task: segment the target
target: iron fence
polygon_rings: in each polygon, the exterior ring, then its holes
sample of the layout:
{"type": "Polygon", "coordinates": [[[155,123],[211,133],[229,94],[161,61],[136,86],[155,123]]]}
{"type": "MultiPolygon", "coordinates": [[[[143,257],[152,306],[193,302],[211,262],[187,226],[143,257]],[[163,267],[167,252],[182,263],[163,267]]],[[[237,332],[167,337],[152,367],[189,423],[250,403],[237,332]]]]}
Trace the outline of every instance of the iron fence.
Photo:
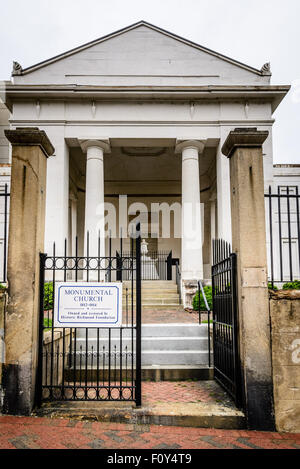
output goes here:
{"type": "MultiPolygon", "coordinates": [[[[150,251],[145,255],[141,254],[141,280],[172,280],[172,251],[164,252],[166,251],[150,251]]],[[[130,280],[130,272],[126,271],[122,272],[122,269],[119,269],[118,274],[118,280],[130,280]]],[[[128,256],[130,253],[127,251],[118,250],[116,254],[117,258],[121,260],[121,257],[128,256]]]]}
{"type": "Polygon", "coordinates": [[[269,281],[273,288],[275,284],[281,284],[300,279],[300,213],[299,211],[300,197],[297,186],[278,186],[277,193],[273,193],[271,187],[269,187],[269,192],[265,194],[266,216],[266,223],[269,281]]]}
{"type": "Polygon", "coordinates": [[[237,297],[236,274],[236,265],[237,259],[236,254],[231,253],[231,248],[229,244],[223,240],[213,240],[213,247],[212,286],[213,308],[213,342],[214,364],[214,372],[215,378],[228,392],[235,400],[237,406],[241,406],[241,390],[240,367],[238,344],[238,308],[237,297]]]}

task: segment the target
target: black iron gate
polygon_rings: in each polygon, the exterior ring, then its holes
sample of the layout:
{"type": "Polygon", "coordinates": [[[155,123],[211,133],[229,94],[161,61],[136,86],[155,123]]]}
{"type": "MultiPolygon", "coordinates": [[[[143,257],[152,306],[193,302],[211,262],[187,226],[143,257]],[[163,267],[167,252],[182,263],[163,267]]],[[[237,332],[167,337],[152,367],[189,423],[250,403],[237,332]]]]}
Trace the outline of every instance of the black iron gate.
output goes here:
{"type": "MultiPolygon", "coordinates": [[[[98,241],[98,257],[78,257],[78,241],[76,240],[76,256],[67,256],[67,242],[63,256],[57,256],[54,245],[52,255],[40,254],[40,315],[39,338],[39,358],[37,380],[37,406],[44,401],[135,401],[137,406],[141,405],[141,280],[140,235],[131,240],[131,252],[121,257],[100,257],[100,237],[98,241]],[[130,307],[123,311],[122,325],[118,327],[84,328],[55,328],[53,322],[53,309],[55,305],[55,283],[59,282],[102,281],[105,275],[106,282],[116,281],[116,275],[119,270],[126,273],[126,296],[131,295],[130,307]]],[[[87,254],[89,244],[87,239],[87,254]]]]}
{"type": "Polygon", "coordinates": [[[237,406],[241,406],[242,400],[242,387],[240,375],[240,364],[238,346],[238,311],[236,281],[236,254],[231,253],[231,249],[229,244],[223,240],[213,240],[213,247],[212,285],[213,301],[213,335],[214,357],[214,375],[216,380],[225,388],[235,401],[237,406]]]}

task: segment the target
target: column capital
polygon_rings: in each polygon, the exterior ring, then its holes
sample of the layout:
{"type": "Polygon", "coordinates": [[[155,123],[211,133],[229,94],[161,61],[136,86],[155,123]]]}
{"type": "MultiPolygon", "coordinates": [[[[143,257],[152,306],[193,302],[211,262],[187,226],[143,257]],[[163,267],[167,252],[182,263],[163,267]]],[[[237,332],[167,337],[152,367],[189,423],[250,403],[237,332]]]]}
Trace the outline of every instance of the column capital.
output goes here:
{"type": "Polygon", "coordinates": [[[6,137],[12,146],[39,146],[45,155],[47,157],[52,156],[55,150],[48,137],[45,131],[40,129],[36,127],[32,127],[26,128],[18,127],[15,129],[8,129],[4,131],[6,137]]]}
{"type": "Polygon", "coordinates": [[[250,147],[257,148],[261,147],[269,135],[269,131],[258,131],[257,128],[236,128],[235,130],[230,132],[222,147],[222,153],[230,159],[236,149],[242,147],[250,147]]]}
{"type": "Polygon", "coordinates": [[[89,148],[93,147],[94,148],[98,148],[102,149],[104,153],[111,153],[110,140],[109,138],[102,138],[100,139],[78,139],[78,141],[83,152],[86,153],[88,149],[89,148]]]}
{"type": "Polygon", "coordinates": [[[175,154],[181,153],[184,149],[188,148],[192,148],[197,149],[198,153],[198,154],[203,152],[205,145],[205,140],[193,139],[188,140],[184,139],[176,139],[175,150],[175,154]]]}

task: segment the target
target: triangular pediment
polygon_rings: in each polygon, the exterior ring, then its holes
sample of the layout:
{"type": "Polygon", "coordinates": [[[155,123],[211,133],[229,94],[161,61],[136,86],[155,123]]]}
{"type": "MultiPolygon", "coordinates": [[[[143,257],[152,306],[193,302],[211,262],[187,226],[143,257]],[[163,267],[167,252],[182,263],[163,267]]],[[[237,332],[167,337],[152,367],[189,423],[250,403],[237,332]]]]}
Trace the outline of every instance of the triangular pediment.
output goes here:
{"type": "Polygon", "coordinates": [[[142,21],[126,28],[71,50],[63,54],[22,70],[16,68],[15,83],[115,85],[172,85],[176,86],[183,85],[266,83],[269,79],[269,75],[252,67],[248,66],[148,23],[142,21]]]}

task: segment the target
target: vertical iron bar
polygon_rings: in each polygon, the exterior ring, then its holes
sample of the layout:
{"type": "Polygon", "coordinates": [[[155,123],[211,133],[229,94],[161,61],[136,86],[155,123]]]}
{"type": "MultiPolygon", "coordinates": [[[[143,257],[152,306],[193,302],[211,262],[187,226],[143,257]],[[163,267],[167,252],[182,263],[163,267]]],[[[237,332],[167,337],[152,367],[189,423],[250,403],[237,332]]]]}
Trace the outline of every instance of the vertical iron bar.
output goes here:
{"type": "Polygon", "coordinates": [[[87,283],[89,280],[89,231],[87,231],[87,250],[86,267],[87,273],[86,278],[87,276],[87,283]]]}
{"type": "Polygon", "coordinates": [[[108,397],[110,400],[111,394],[111,328],[109,328],[109,339],[108,344],[109,348],[108,359],[108,397]]]}
{"type": "Polygon", "coordinates": [[[97,262],[98,278],[98,282],[100,282],[100,268],[101,264],[100,253],[100,230],[98,233],[98,257],[97,262]]]}
{"type": "MultiPolygon", "coordinates": [[[[99,357],[100,350],[99,335],[99,328],[97,328],[97,370],[96,374],[97,376],[97,389],[96,394],[98,400],[99,397],[99,357]]],[[[104,375],[104,371],[103,369],[103,373],[104,375]]]]}
{"type": "Polygon", "coordinates": [[[53,307],[52,314],[51,335],[51,351],[50,360],[51,364],[50,373],[50,397],[54,396],[53,395],[53,369],[54,349],[54,315],[53,315],[55,300],[55,282],[56,274],[55,276],[56,270],[56,246],[54,241],[53,246],[53,273],[52,277],[53,285],[53,307]]]}
{"type": "Polygon", "coordinates": [[[288,223],[288,229],[289,247],[289,254],[290,272],[290,280],[291,282],[293,281],[293,277],[292,258],[292,248],[291,229],[290,208],[290,205],[289,188],[287,185],[287,205],[288,223]]]}
{"type": "MultiPolygon", "coordinates": [[[[65,381],[64,383],[65,377],[65,328],[63,328],[63,341],[62,360],[62,390],[61,388],[62,393],[62,397],[64,397],[65,393],[65,381]]],[[[67,278],[67,239],[65,239],[64,252],[64,282],[66,282],[67,278]]],[[[59,356],[58,359],[59,361],[59,356]]]]}
{"type": "Polygon", "coordinates": [[[271,275],[271,279],[272,289],[274,286],[274,268],[273,249],[273,231],[272,212],[272,190],[270,185],[269,187],[269,221],[270,241],[270,249],[271,275]]]}
{"type": "Polygon", "coordinates": [[[111,259],[112,249],[112,242],[111,235],[111,231],[110,229],[109,238],[109,282],[111,282],[112,263],[112,257],[111,259]]]}
{"type": "Polygon", "coordinates": [[[120,252],[121,260],[120,277],[120,281],[124,280],[123,279],[123,239],[122,226],[120,229],[120,252]]]}
{"type": "Polygon", "coordinates": [[[5,199],[4,218],[4,254],[3,273],[3,282],[6,282],[7,278],[6,279],[7,273],[7,231],[8,203],[8,187],[6,183],[5,185],[5,199]]]}
{"type": "MultiPolygon", "coordinates": [[[[47,255],[48,254],[40,253],[40,258],[39,281],[39,320],[38,343],[38,362],[37,366],[36,389],[36,405],[40,408],[42,401],[42,397],[43,375],[43,342],[44,320],[44,295],[45,273],[45,263],[47,255]]],[[[46,377],[47,375],[47,368],[46,370],[46,377]]]]}
{"type": "Polygon", "coordinates": [[[280,191],[280,187],[278,187],[278,225],[279,229],[278,233],[279,237],[279,251],[280,271],[280,281],[283,282],[283,265],[282,246],[282,237],[281,218],[281,202],[280,191]]]}
{"type": "Polygon", "coordinates": [[[142,402],[141,389],[141,247],[140,226],[140,222],[137,226],[138,235],[136,241],[136,384],[136,392],[135,396],[136,400],[136,405],[140,407],[142,402]]]}
{"type": "Polygon", "coordinates": [[[299,204],[299,199],[298,186],[296,186],[296,205],[297,223],[297,228],[298,246],[298,257],[299,261],[298,268],[298,274],[300,277],[300,223],[299,204]]]}
{"type": "Polygon", "coordinates": [[[86,333],[85,342],[86,342],[85,349],[85,397],[87,400],[88,394],[87,386],[88,380],[88,374],[87,376],[88,368],[88,328],[85,329],[86,333]]]}
{"type": "Polygon", "coordinates": [[[209,364],[208,362],[209,369],[211,366],[211,352],[210,335],[210,308],[208,311],[208,358],[209,364]]]}
{"type": "Polygon", "coordinates": [[[201,298],[200,293],[201,295],[200,288],[200,283],[198,280],[198,314],[199,326],[201,323],[201,298]]]}
{"type": "Polygon", "coordinates": [[[239,359],[239,351],[238,336],[239,332],[238,327],[238,312],[237,289],[236,279],[237,273],[237,259],[236,254],[231,254],[231,266],[232,300],[232,310],[233,318],[232,322],[233,326],[233,332],[232,336],[233,340],[234,360],[234,369],[235,389],[235,393],[236,403],[237,407],[240,407],[242,403],[242,398],[243,398],[241,385],[240,372],[241,374],[239,359]]]}

